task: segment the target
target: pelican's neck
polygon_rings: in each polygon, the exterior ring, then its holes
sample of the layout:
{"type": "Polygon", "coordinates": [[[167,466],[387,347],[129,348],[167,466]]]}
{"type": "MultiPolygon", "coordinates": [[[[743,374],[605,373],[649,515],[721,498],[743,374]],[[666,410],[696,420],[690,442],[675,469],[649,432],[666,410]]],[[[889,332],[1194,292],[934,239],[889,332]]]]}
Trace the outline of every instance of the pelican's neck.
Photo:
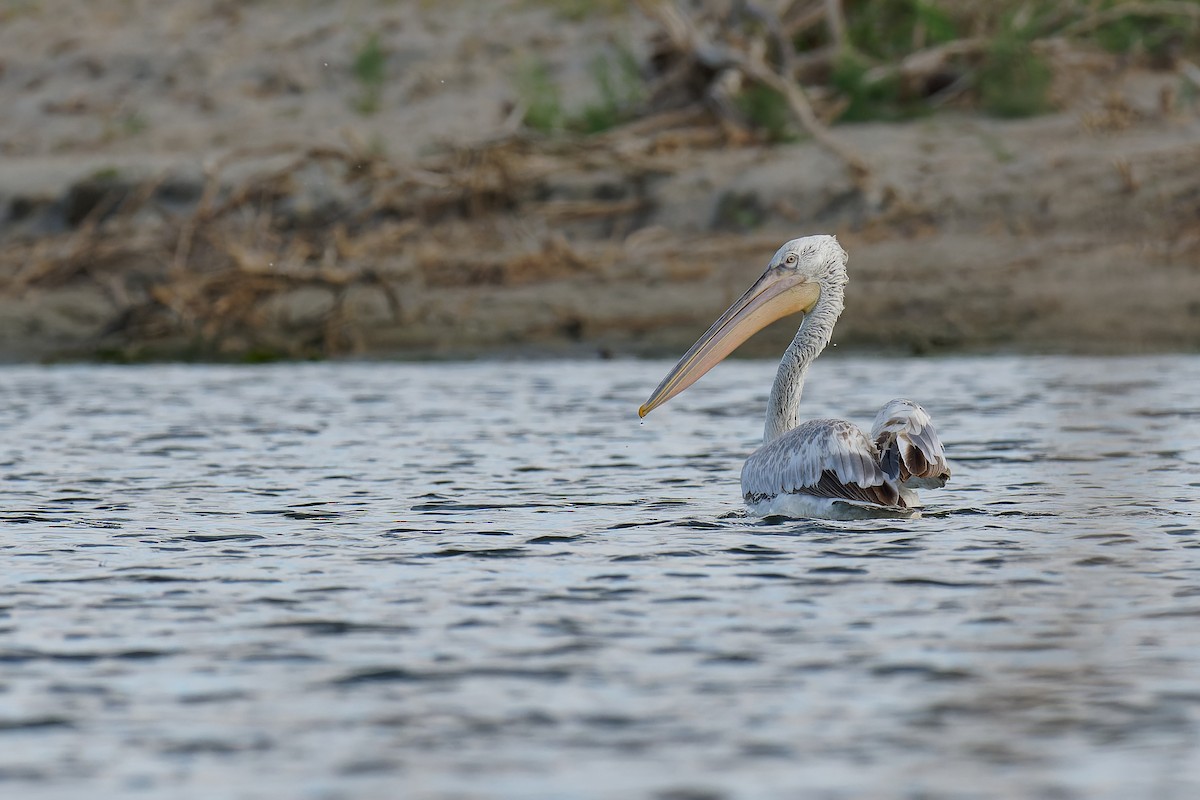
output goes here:
{"type": "Polygon", "coordinates": [[[827,282],[823,281],[820,299],[803,321],[781,360],[769,398],[764,435],[765,444],[800,425],[799,408],[804,382],[808,368],[829,343],[834,326],[843,308],[844,279],[827,282]]]}

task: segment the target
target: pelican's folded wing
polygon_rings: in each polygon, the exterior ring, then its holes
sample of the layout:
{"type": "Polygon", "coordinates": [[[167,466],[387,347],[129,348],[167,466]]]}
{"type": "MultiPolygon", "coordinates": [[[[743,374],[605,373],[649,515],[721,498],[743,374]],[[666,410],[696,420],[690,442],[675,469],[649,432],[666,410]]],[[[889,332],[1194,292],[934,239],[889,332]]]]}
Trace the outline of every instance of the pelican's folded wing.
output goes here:
{"type": "Polygon", "coordinates": [[[768,443],[751,455],[743,467],[741,483],[745,501],[752,503],[784,494],[795,493],[893,507],[904,507],[897,485],[881,470],[878,450],[859,428],[843,420],[814,420],[805,423],[768,443]]]}
{"type": "Polygon", "coordinates": [[[906,487],[919,488],[936,488],[944,486],[950,475],[943,446],[929,415],[921,406],[909,400],[897,399],[889,402],[880,409],[872,426],[871,439],[880,454],[880,464],[883,471],[906,487]]]}

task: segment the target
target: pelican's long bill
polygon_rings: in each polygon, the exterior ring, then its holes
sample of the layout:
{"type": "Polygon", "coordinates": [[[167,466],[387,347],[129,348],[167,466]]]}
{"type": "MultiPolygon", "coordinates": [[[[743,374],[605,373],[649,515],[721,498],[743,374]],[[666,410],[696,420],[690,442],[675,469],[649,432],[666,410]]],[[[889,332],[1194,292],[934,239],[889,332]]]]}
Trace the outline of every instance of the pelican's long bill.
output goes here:
{"type": "Polygon", "coordinates": [[[820,297],[820,286],[791,269],[774,267],[767,270],[761,278],[727,310],[695,343],[672,369],[639,410],[639,417],[643,417],[651,411],[687,388],[754,334],[775,320],[794,313],[809,313],[820,297]]]}

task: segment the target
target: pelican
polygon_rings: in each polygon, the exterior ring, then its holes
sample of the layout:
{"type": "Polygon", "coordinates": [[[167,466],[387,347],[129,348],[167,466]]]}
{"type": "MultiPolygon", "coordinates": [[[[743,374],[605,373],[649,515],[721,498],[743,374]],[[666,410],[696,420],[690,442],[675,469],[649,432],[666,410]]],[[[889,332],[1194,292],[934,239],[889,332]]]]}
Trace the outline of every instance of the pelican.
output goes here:
{"type": "Polygon", "coordinates": [[[942,444],[927,412],[912,400],[892,399],[877,413],[869,436],[853,423],[838,419],[800,420],[799,407],[806,374],[811,364],[829,343],[835,323],[843,310],[847,255],[833,235],[816,235],[790,240],[776,252],[763,275],[695,342],[639,409],[640,418],[686,389],[756,332],[783,316],[799,312],[804,317],[778,368],[768,402],[763,443],[746,461],[741,474],[742,497],[753,514],[853,519],[878,516],[913,516],[919,504],[915,489],[943,487],[950,476],[942,444]]]}

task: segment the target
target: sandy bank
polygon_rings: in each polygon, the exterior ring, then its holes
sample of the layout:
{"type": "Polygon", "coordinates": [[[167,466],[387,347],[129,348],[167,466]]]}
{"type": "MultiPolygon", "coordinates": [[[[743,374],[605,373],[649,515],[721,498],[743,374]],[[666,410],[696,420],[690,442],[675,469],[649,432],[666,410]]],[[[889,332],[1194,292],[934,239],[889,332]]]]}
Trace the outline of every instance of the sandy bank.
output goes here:
{"type": "MultiPolygon", "coordinates": [[[[299,11],[269,2],[229,11],[221,4],[196,4],[127,24],[114,3],[77,4],[59,20],[35,13],[5,22],[0,99],[16,111],[0,123],[0,210],[0,357],[11,360],[59,358],[251,358],[347,355],[438,357],[501,352],[676,354],[756,276],[779,242],[807,232],[837,232],[850,255],[851,285],[836,340],[843,346],[915,352],[970,350],[1121,352],[1192,349],[1200,346],[1200,127],[1194,103],[1162,101],[1175,76],[1128,71],[1112,75],[1105,96],[1054,115],[1014,123],[954,113],[909,123],[839,126],[834,132],[869,158],[885,196],[865,197],[838,163],[812,144],[723,146],[674,131],[550,140],[513,133],[511,71],[534,48],[563,63],[564,82],[586,84],[586,55],[614,35],[636,42],[643,19],[624,17],[567,25],[520,3],[505,14],[469,14],[462,5],[391,4],[299,11]],[[394,74],[373,116],[354,113],[353,49],[371,29],[385,32],[394,74]]],[[[748,345],[749,352],[775,353],[790,329],[785,322],[748,345]]]]}

